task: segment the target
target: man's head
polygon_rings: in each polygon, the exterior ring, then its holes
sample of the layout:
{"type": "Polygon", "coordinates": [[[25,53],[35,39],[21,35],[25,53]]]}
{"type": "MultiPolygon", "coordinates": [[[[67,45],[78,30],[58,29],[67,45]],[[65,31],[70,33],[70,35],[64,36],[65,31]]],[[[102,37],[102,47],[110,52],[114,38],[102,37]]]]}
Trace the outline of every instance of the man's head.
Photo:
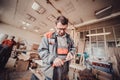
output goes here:
{"type": "Polygon", "coordinates": [[[56,23],[56,27],[55,27],[58,34],[58,35],[63,36],[65,33],[68,26],[68,19],[63,16],[59,16],[57,19],[56,23]]]}

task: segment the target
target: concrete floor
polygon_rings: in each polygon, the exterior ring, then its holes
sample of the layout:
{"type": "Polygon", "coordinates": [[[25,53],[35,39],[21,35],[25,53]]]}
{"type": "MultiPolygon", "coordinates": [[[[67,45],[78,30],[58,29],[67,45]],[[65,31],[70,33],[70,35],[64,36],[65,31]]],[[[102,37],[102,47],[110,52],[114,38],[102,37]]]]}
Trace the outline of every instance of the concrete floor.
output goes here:
{"type": "Polygon", "coordinates": [[[5,70],[0,71],[0,80],[30,80],[32,73],[29,71],[20,72],[12,71],[8,69],[3,69],[5,70]]]}
{"type": "MultiPolygon", "coordinates": [[[[0,71],[0,80],[30,80],[32,73],[30,70],[22,71],[18,70],[17,72],[15,65],[14,65],[16,61],[16,59],[10,58],[6,66],[6,68],[0,71]]],[[[73,80],[73,79],[77,80],[78,74],[74,74],[74,72],[77,72],[73,69],[70,69],[69,74],[69,80],[73,80]]]]}
{"type": "Polygon", "coordinates": [[[16,72],[12,71],[14,72],[9,73],[9,76],[10,80],[30,80],[31,76],[32,73],[30,71],[20,72],[16,72]]]}
{"type": "Polygon", "coordinates": [[[0,70],[0,80],[30,80],[32,73],[32,72],[28,70],[24,71],[16,71],[16,69],[14,65],[16,61],[16,59],[10,58],[7,64],[6,65],[5,69],[0,70]]]}

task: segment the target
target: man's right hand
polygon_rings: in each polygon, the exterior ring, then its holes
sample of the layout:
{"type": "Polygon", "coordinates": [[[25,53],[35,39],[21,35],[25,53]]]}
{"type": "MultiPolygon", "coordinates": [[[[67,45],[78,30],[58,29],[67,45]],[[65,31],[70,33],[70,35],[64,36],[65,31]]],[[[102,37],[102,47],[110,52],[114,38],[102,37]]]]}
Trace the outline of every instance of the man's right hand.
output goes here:
{"type": "Polygon", "coordinates": [[[56,67],[61,66],[65,63],[61,60],[63,59],[57,58],[53,61],[53,67],[56,66],[56,67]]]}

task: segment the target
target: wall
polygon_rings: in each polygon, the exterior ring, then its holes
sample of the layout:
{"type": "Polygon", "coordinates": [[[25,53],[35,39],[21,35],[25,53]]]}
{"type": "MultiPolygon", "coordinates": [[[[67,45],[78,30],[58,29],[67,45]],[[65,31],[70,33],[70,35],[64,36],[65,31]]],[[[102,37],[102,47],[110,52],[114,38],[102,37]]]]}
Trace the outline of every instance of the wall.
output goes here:
{"type": "Polygon", "coordinates": [[[89,37],[89,42],[88,40],[85,46],[86,51],[91,55],[98,57],[103,57],[101,58],[108,57],[109,55],[107,48],[108,47],[114,46],[112,45],[115,44],[115,45],[119,42],[116,40],[119,40],[120,36],[119,37],[120,33],[120,27],[119,29],[120,25],[120,16],[119,16],[108,20],[107,20],[96,23],[91,24],[83,26],[81,26],[78,28],[76,30],[77,35],[75,36],[77,40],[78,39],[76,42],[79,50],[77,51],[81,53],[84,46],[84,41],[85,33],[87,30],[89,34],[102,33],[105,32],[111,32],[111,34],[109,35],[95,36],[89,37]],[[84,33],[80,35],[80,32],[84,32],[84,33]],[[83,36],[81,39],[80,36],[83,35],[83,36]],[[94,33],[93,32],[94,29],[94,33]]]}
{"type": "Polygon", "coordinates": [[[10,36],[13,35],[16,37],[16,42],[19,38],[26,41],[27,45],[32,45],[34,43],[39,44],[41,39],[40,35],[32,32],[20,29],[13,27],[10,25],[5,24],[1,23],[0,24],[0,33],[7,34],[10,36]]]}

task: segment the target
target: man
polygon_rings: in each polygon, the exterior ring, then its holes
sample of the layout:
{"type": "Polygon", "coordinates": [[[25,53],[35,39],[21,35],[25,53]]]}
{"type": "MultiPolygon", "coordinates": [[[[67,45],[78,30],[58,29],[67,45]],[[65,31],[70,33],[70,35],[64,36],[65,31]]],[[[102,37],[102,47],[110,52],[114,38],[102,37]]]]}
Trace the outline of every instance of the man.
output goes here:
{"type": "Polygon", "coordinates": [[[72,59],[75,52],[75,49],[73,45],[73,42],[70,37],[69,34],[66,33],[66,30],[68,26],[68,19],[63,16],[59,16],[57,19],[56,24],[56,28],[55,26],[56,31],[54,32],[50,32],[46,33],[44,37],[42,39],[39,49],[38,49],[40,57],[43,61],[43,64],[46,64],[46,68],[44,69],[44,73],[46,77],[46,80],[68,80],[68,79],[69,63],[71,59],[72,59]],[[49,69],[52,68],[54,69],[49,69]],[[51,75],[52,74],[54,75],[51,75]]]}
{"type": "Polygon", "coordinates": [[[3,69],[5,66],[11,54],[11,52],[13,48],[14,45],[16,45],[16,43],[14,39],[16,38],[13,36],[11,36],[10,39],[5,39],[0,46],[1,46],[0,49],[0,60],[1,66],[0,64],[0,69],[3,69]]]}

